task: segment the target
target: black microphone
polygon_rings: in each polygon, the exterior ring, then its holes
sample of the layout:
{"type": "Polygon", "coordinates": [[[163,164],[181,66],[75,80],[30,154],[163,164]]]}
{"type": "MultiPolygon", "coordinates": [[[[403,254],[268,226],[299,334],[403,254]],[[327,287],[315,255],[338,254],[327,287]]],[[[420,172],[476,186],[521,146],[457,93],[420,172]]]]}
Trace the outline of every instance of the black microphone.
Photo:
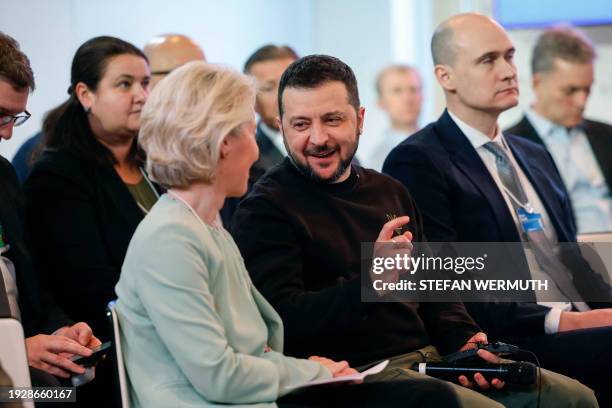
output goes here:
{"type": "Polygon", "coordinates": [[[481,362],[470,363],[460,362],[450,363],[446,362],[434,363],[415,363],[411,369],[433,377],[457,382],[459,375],[465,375],[468,379],[472,380],[474,374],[481,373],[488,381],[497,378],[509,384],[524,385],[528,385],[535,384],[537,379],[537,366],[531,362],[522,362],[504,363],[496,364],[481,362]]]}

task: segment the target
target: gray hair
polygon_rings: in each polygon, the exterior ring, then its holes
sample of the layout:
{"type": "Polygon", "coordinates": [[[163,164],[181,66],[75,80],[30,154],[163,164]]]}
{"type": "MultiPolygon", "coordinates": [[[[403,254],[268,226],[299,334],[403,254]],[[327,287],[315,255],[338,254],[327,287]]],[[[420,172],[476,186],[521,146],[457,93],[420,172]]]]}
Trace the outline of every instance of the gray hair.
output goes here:
{"type": "Polygon", "coordinates": [[[579,31],[570,27],[557,27],[543,32],[539,37],[534,48],[531,60],[531,64],[532,74],[547,72],[553,71],[555,59],[560,59],[571,62],[583,64],[593,62],[596,56],[596,52],[593,45],[586,35],[579,31]]]}

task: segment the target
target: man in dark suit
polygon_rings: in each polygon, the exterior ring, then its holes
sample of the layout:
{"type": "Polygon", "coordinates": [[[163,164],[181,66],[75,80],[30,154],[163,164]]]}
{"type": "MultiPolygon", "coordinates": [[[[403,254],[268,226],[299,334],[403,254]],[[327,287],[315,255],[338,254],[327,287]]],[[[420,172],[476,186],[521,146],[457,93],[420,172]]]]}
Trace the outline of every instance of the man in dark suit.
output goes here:
{"type": "MultiPolygon", "coordinates": [[[[82,322],[73,324],[57,306],[39,284],[24,238],[23,198],[15,172],[7,159],[0,158],[0,303],[7,304],[11,315],[21,320],[26,336],[26,349],[30,366],[60,377],[68,377],[73,374],[83,374],[85,370],[71,361],[64,353],[88,356],[92,353],[89,348],[100,344],[88,325],[82,322]],[[53,333],[52,335],[36,333],[53,333]]],[[[19,49],[17,42],[10,37],[0,32],[0,139],[11,139],[13,127],[22,124],[31,115],[25,110],[29,94],[34,88],[34,77],[27,58],[19,49]]],[[[40,378],[40,372],[33,370],[33,378],[40,378]]]]}
{"type": "Polygon", "coordinates": [[[527,111],[519,123],[510,128],[508,132],[527,138],[547,148],[557,167],[570,197],[579,233],[612,231],[612,125],[585,119],[583,115],[594,79],[593,63],[596,55],[593,46],[587,37],[579,31],[568,28],[554,28],[546,31],[540,35],[534,48],[531,60],[532,80],[536,101],[527,111]]]}
{"type": "MultiPolygon", "coordinates": [[[[278,114],[277,95],[279,82],[282,74],[289,65],[299,57],[291,47],[268,44],[257,49],[246,61],[244,67],[244,73],[253,77],[257,87],[255,110],[259,116],[256,132],[256,140],[259,150],[259,158],[250,168],[249,191],[258,179],[269,169],[283,160],[287,153],[283,141],[282,135],[276,121],[278,114]]],[[[242,198],[228,198],[220,212],[224,225],[229,226],[239,203],[242,198]]]]}
{"type": "Polygon", "coordinates": [[[279,82],[282,74],[289,65],[299,57],[290,46],[280,46],[268,44],[259,48],[246,60],[244,67],[244,73],[253,77],[257,85],[257,92],[255,109],[261,119],[257,125],[256,139],[261,155],[251,168],[251,185],[270,168],[276,164],[280,163],[286,155],[286,151],[276,119],[278,115],[277,95],[279,82]]]}
{"type": "MultiPolygon", "coordinates": [[[[432,48],[436,77],[444,91],[448,108],[438,121],[427,126],[394,149],[386,159],[383,171],[399,180],[407,186],[423,215],[424,233],[431,242],[528,242],[534,237],[522,229],[520,208],[541,217],[538,236],[553,246],[558,242],[575,242],[575,230],[566,193],[554,164],[543,148],[525,139],[501,132],[497,121],[500,114],[518,103],[518,86],[514,61],[514,47],[504,30],[493,20],[479,15],[468,14],[455,17],[444,23],[433,33],[432,48]],[[514,186],[508,182],[507,174],[512,175],[514,186]]],[[[537,353],[544,366],[576,378],[597,389],[599,396],[606,398],[603,380],[610,364],[609,342],[612,337],[612,309],[590,310],[589,306],[570,298],[564,298],[568,302],[551,304],[523,303],[465,304],[477,322],[493,337],[514,342],[537,353]]],[[[605,296],[609,296],[610,288],[597,277],[576,251],[571,251],[567,260],[585,276],[574,276],[574,283],[587,278],[605,296]]],[[[532,274],[542,273],[554,278],[554,272],[520,252],[520,256],[532,274]]],[[[559,282],[557,289],[563,295],[565,286],[559,282]]],[[[555,261],[551,250],[547,259],[555,261]]]]}

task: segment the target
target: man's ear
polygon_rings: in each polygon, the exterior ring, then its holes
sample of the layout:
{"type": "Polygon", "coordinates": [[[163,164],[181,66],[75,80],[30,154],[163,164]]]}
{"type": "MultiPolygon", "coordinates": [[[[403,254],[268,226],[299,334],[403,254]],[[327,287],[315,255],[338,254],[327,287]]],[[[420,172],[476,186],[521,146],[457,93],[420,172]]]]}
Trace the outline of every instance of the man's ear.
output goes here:
{"type": "Polygon", "coordinates": [[[282,133],[282,122],[282,121],[280,117],[278,116],[276,116],[275,119],[274,119],[278,129],[280,129],[282,133]]]}
{"type": "Polygon", "coordinates": [[[364,122],[365,114],[365,107],[360,107],[357,113],[358,113],[358,127],[359,133],[360,135],[363,131],[364,122]]]}
{"type": "Polygon", "coordinates": [[[437,64],[434,68],[434,74],[438,82],[443,89],[447,91],[455,91],[454,78],[454,74],[451,67],[447,65],[443,64],[437,64]]]}
{"type": "Polygon", "coordinates": [[[532,89],[537,90],[537,89],[541,83],[542,83],[543,79],[542,75],[539,73],[534,73],[532,77],[532,89]]]}
{"type": "Polygon", "coordinates": [[[74,91],[77,98],[83,107],[85,111],[90,111],[95,100],[95,96],[93,92],[89,89],[87,85],[79,81],[75,87],[74,91]]]}

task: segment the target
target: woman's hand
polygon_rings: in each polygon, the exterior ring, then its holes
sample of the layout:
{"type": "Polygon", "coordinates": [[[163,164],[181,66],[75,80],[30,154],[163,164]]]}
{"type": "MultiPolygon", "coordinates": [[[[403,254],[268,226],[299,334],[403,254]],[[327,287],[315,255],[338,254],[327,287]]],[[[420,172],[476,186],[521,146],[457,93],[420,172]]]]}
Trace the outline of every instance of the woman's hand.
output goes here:
{"type": "Polygon", "coordinates": [[[358,371],[350,367],[347,361],[336,362],[330,359],[323,357],[316,356],[312,356],[307,359],[318,362],[327,368],[332,374],[333,378],[340,377],[359,373],[358,371]]]}

